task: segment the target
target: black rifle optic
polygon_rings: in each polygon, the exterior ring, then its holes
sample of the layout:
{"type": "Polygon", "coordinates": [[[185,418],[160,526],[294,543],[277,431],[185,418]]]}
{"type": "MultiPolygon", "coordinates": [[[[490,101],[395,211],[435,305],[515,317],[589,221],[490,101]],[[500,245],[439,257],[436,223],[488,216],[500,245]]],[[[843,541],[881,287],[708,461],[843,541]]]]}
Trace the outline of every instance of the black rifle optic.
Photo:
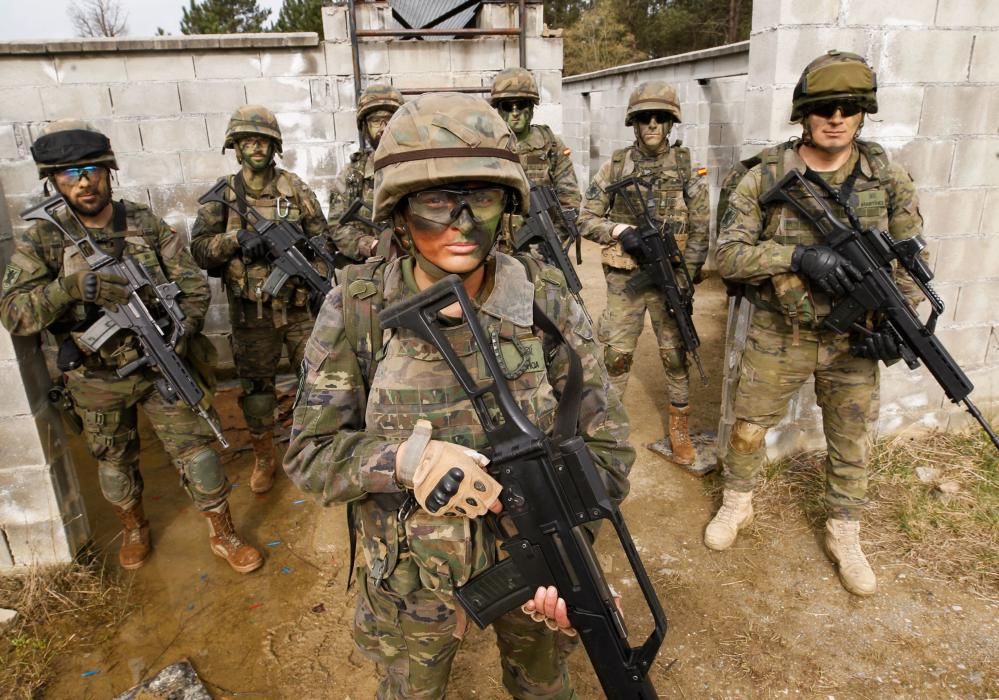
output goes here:
{"type": "Polygon", "coordinates": [[[896,241],[887,232],[863,227],[848,202],[816,173],[809,169],[804,176],[794,168],[760,198],[761,205],[788,204],[808,219],[825,243],[847,259],[863,278],[847,296],[835,303],[823,325],[836,332],[846,333],[852,330],[862,333],[869,331],[861,324],[870,312],[885,319],[899,346],[901,356],[911,370],[923,363],[951,401],[963,404],[999,450],[999,438],[968,396],[975,387],[935,334],[936,321],[944,310],[944,302],[929,285],[933,275],[918,256],[925,246],[921,236],[896,241]],[[904,269],[930,301],[932,313],[924,325],[894,282],[892,264],[893,260],[904,269]],[[849,226],[834,215],[819,189],[827,193],[842,207],[848,218],[849,226]]]}
{"type": "MultiPolygon", "coordinates": [[[[512,395],[486,333],[458,276],[451,274],[429,288],[380,312],[382,328],[406,328],[437,348],[467,394],[488,441],[489,473],[503,486],[501,515],[485,515],[508,557],[455,590],[456,599],[481,628],[530,599],[539,586],[555,585],[567,604],[569,619],[579,634],[606,695],[615,698],[657,698],[648,673],[666,633],[667,620],[617,505],[610,499],[583,438],[576,435],[582,388],[582,362],[551,320],[535,305],[534,320],[542,331],[561,341],[571,362],[552,436],[546,435],[525,416],[512,395]],[[641,646],[633,647],[585,525],[605,520],[612,524],[653,618],[654,628],[641,646]],[[492,380],[477,386],[437,322],[437,312],[455,302],[459,303],[492,380]]],[[[411,495],[400,511],[400,518],[406,518],[416,500],[411,495]]]]}
{"type": "Polygon", "coordinates": [[[140,358],[115,371],[118,377],[123,378],[144,367],[154,369],[160,376],[153,384],[168,403],[182,401],[207,422],[221,446],[228,447],[219,425],[201,404],[206,395],[174,348],[184,333],[183,322],[186,316],[175,299],[181,292],[176,282],[157,285],[143,265],[127,254],[119,261],[102,250],[91,237],[89,232],[61,195],[56,195],[21,213],[25,221],[45,221],[56,228],[77,247],[92,271],[102,271],[117,275],[127,280],[129,295],[124,303],[103,310],[101,315],[79,339],[94,352],[121,330],[126,330],[136,335],[141,351],[140,358]],[[70,217],[77,234],[69,230],[53,214],[62,207],[70,217]],[[152,300],[152,312],[138,293],[143,288],[152,300]]]}
{"type": "Polygon", "coordinates": [[[650,287],[658,289],[664,296],[668,313],[674,320],[678,328],[685,353],[689,355],[697,367],[702,383],[706,386],[707,380],[698,352],[700,340],[693,322],[693,285],[671,226],[668,222],[657,222],[649,212],[649,208],[645,203],[651,200],[651,184],[635,176],[628,176],[606,187],[605,191],[615,197],[621,197],[633,218],[640,222],[636,229],[646,252],[638,262],[641,271],[627,283],[627,289],[634,294],[650,287]]]}
{"type": "Polygon", "coordinates": [[[575,224],[575,211],[562,209],[553,187],[544,185],[533,185],[530,189],[529,213],[518,230],[514,234],[513,246],[516,251],[527,251],[532,244],[539,245],[542,258],[547,262],[558,267],[564,275],[569,289],[576,299],[587,318],[592,322],[580,295],[582,284],[567,254],[569,248],[575,243],[577,264],[581,263],[581,238],[575,224]],[[560,238],[551,217],[552,210],[556,212],[569,235],[564,244],[560,238]]]}
{"type": "Polygon", "coordinates": [[[229,208],[246,219],[253,229],[267,244],[267,260],[274,268],[260,289],[264,292],[274,297],[292,276],[300,278],[309,288],[313,312],[317,311],[335,282],[335,259],[324,247],[325,237],[308,237],[299,226],[284,219],[271,220],[264,217],[246,202],[229,182],[229,178],[223,177],[207,192],[198,199],[200,204],[217,203],[229,208]],[[322,260],[326,264],[328,272],[326,276],[321,275],[311,263],[309,258],[322,260]],[[226,190],[231,190],[233,199],[227,199],[226,190]]]}

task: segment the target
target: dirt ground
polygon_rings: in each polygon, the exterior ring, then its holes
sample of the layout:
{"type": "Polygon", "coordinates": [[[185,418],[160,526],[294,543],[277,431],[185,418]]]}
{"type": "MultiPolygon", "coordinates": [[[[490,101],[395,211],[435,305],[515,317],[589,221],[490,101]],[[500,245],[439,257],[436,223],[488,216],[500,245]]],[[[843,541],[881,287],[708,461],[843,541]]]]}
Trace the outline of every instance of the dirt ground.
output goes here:
{"type": "MultiPolygon", "coordinates": [[[[642,338],[626,400],[638,457],[624,514],[669,618],[669,631],[651,675],[661,696],[689,698],[986,698],[999,696],[999,606],[947,581],[933,579],[879,547],[876,532],[863,531],[862,539],[879,579],[879,594],[866,600],[845,593],[821,548],[821,532],[812,528],[794,502],[780,512],[763,512],[732,549],[723,553],[706,550],[700,538],[715,506],[716,477],[693,477],[644,447],[663,436],[663,373],[649,328],[642,338]]],[[[343,508],[319,509],[282,478],[271,493],[257,498],[246,487],[252,459],[232,388],[221,393],[221,409],[233,445],[224,459],[235,488],[231,499],[237,525],[268,557],[263,570],[245,577],[234,573],[208,550],[206,526],[178,485],[176,476],[149,430],[144,431],[142,465],[155,550],[147,566],[128,575],[135,609],[111,645],[64,660],[46,698],[109,698],[175,661],[188,657],[217,698],[369,698],[378,684],[374,666],[354,652],[350,634],[354,596],[346,590],[347,546],[343,508]]],[[[693,430],[713,438],[718,421],[726,299],[720,281],[710,278],[697,289],[696,314],[709,386],[692,382],[693,430]]],[[[448,698],[504,698],[492,633],[472,630],[458,655],[448,698]]],[[[97,490],[95,468],[78,443],[80,474],[96,539],[116,556],[118,525],[97,490]]],[[[623,555],[608,547],[602,558],[614,585],[624,594],[624,607],[636,642],[648,632],[640,596],[623,555]]],[[[597,249],[587,245],[581,274],[586,302],[595,319],[603,306],[604,288],[597,249]]],[[[584,652],[578,651],[569,659],[574,683],[582,699],[603,696],[584,652]]]]}

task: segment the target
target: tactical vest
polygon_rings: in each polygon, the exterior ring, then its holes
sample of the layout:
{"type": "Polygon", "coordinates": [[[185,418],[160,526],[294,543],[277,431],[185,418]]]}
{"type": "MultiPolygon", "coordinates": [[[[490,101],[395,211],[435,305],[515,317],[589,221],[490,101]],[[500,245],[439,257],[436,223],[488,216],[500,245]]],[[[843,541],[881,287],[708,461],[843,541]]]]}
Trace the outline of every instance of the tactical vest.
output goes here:
{"type": "MultiPolygon", "coordinates": [[[[273,299],[261,289],[273,269],[265,259],[246,264],[240,256],[233,256],[226,265],[223,276],[224,284],[232,296],[262,305],[270,304],[276,312],[287,306],[302,308],[308,305],[308,288],[295,285],[290,279],[281,290],[277,299],[273,299]]],[[[254,196],[242,187],[247,204],[269,220],[285,219],[293,223],[298,223],[304,214],[299,199],[299,194],[288,172],[277,167],[275,178],[262,195],[254,196]]],[[[226,206],[226,232],[249,228],[247,220],[226,206]]],[[[241,185],[234,174],[227,177],[232,188],[241,185]]],[[[233,189],[226,189],[227,201],[236,202],[233,189]]]]}
{"type": "MultiPolygon", "coordinates": [[[[347,267],[343,279],[344,332],[357,357],[368,388],[365,423],[373,432],[399,441],[408,438],[418,418],[429,415],[434,427],[434,438],[480,450],[488,445],[468,398],[437,350],[408,330],[381,330],[377,320],[387,263],[373,258],[363,265],[347,267]]],[[[401,596],[422,587],[438,593],[444,602],[453,603],[451,591],[494,563],[496,548],[492,534],[477,521],[465,518],[440,519],[418,510],[401,524],[396,517],[399,501],[394,494],[373,494],[352,504],[349,513],[351,529],[359,532],[368,575],[376,581],[393,574],[393,590],[401,596]]],[[[524,412],[545,432],[553,426],[557,402],[547,376],[550,349],[529,320],[525,326],[483,313],[478,316],[498,353],[513,395],[524,412]]],[[[503,293],[500,284],[516,290],[515,283],[498,281],[523,265],[533,286],[533,301],[551,317],[565,285],[558,273],[526,255],[515,258],[497,254],[497,282],[490,295],[503,293]]],[[[446,327],[444,333],[476,384],[491,380],[467,324],[446,327]]]]}
{"type": "MultiPolygon", "coordinates": [[[[671,223],[676,241],[681,253],[684,252],[689,233],[687,229],[688,211],[685,198],[685,192],[693,174],[689,149],[677,142],[664,152],[653,157],[644,155],[634,146],[618,150],[613,154],[609,181],[613,183],[633,174],[653,185],[644,204],[651,216],[658,221],[671,223]]],[[[613,268],[629,270],[638,268],[634,259],[622,250],[620,243],[602,249],[602,262],[613,268]]],[[[612,197],[606,218],[617,223],[637,225],[641,222],[631,213],[621,198],[612,197]]]]}
{"type": "MultiPolygon", "coordinates": [[[[887,230],[894,200],[894,181],[885,176],[890,162],[883,148],[878,143],[856,140],[859,156],[855,170],[847,179],[850,193],[849,200],[863,227],[887,230]],[[866,167],[870,172],[869,176],[861,171],[866,167]]],[[[782,314],[793,327],[819,328],[831,310],[832,298],[822,292],[812,289],[804,276],[789,272],[777,275],[760,285],[745,285],[745,296],[757,307],[782,314]]],[[[765,210],[763,231],[759,240],[773,240],[784,245],[820,245],[826,242],[808,221],[789,206],[770,206],[765,210]]],[[[795,142],[788,142],[763,151],[760,155],[762,170],[761,195],[773,187],[796,162],[795,142]]],[[[823,191],[823,196],[842,221],[846,219],[841,207],[823,191]]]]}
{"type": "Polygon", "coordinates": [[[556,139],[550,127],[540,124],[533,124],[530,128],[539,132],[543,137],[543,144],[539,148],[532,147],[526,142],[518,142],[517,147],[518,153],[522,167],[531,184],[555,185],[553,173],[558,155],[556,139]]]}

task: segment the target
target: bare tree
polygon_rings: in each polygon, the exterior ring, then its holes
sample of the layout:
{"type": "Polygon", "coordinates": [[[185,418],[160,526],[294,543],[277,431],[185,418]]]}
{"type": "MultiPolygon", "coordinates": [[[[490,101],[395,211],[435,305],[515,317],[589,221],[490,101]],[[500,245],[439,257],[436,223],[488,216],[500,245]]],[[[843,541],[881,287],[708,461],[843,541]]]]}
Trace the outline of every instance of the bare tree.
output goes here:
{"type": "Polygon", "coordinates": [[[127,35],[127,22],[128,14],[122,8],[119,0],[73,0],[68,9],[68,13],[75,29],[77,37],[113,37],[127,35]]]}

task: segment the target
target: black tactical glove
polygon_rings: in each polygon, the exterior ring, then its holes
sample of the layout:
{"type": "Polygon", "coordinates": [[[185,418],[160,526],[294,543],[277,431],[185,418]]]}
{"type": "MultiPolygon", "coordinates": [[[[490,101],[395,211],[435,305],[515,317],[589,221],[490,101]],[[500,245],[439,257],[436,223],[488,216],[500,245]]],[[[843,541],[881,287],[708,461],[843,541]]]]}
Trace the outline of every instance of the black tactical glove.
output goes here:
{"type": "Polygon", "coordinates": [[[623,251],[640,263],[646,260],[649,255],[649,251],[641,237],[634,227],[630,227],[621,232],[618,239],[621,245],[623,251]]]}
{"type": "Polygon", "coordinates": [[[828,246],[807,246],[797,245],[792,255],[791,272],[800,271],[817,285],[821,291],[834,296],[846,296],[863,278],[859,271],[851,265],[847,259],[828,246]]]}
{"type": "Polygon", "coordinates": [[[253,262],[265,256],[267,252],[267,246],[266,242],[257,232],[245,229],[240,229],[237,234],[237,241],[241,248],[243,257],[245,262],[253,262]]]}
{"type": "Polygon", "coordinates": [[[118,275],[107,272],[94,272],[90,270],[83,270],[63,278],[60,283],[64,290],[74,299],[85,302],[94,303],[104,307],[119,305],[129,298],[128,280],[118,275]]]}
{"type": "Polygon", "coordinates": [[[883,326],[862,335],[855,335],[851,340],[850,354],[858,357],[884,361],[886,365],[890,365],[901,358],[900,348],[895,333],[888,327],[883,326]]]}

